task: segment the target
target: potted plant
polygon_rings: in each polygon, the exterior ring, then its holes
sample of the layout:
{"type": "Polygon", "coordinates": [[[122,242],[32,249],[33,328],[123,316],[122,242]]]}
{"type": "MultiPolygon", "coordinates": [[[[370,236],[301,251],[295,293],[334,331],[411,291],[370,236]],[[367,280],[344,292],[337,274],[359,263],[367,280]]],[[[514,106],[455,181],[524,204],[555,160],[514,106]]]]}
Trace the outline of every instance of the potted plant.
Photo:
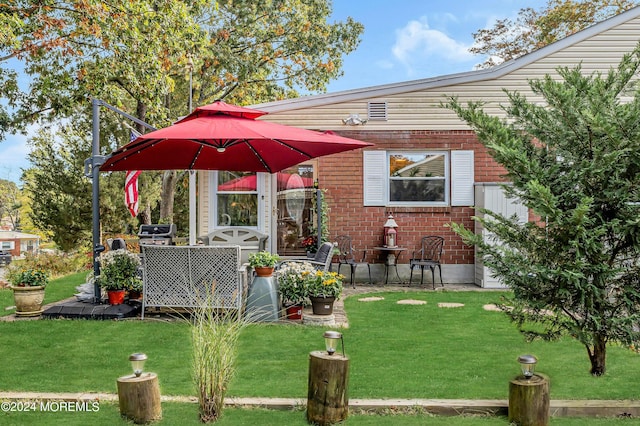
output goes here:
{"type": "Polygon", "coordinates": [[[45,288],[49,281],[49,277],[46,271],[36,268],[20,268],[9,269],[7,276],[14,294],[14,301],[16,308],[16,316],[22,316],[26,317],[33,316],[39,316],[42,312],[42,305],[44,298],[45,288]]]}
{"type": "Polygon", "coordinates": [[[114,305],[124,303],[125,290],[142,284],[138,274],[138,269],[140,265],[140,261],[139,256],[124,249],[118,249],[109,251],[101,255],[101,271],[98,280],[101,287],[106,290],[109,298],[109,303],[114,305]]]}
{"type": "Polygon", "coordinates": [[[137,300],[141,298],[143,289],[143,284],[142,280],[138,279],[137,280],[133,280],[129,285],[127,289],[128,291],[128,295],[130,300],[137,300]]]}
{"type": "Polygon", "coordinates": [[[315,235],[311,235],[303,239],[301,245],[305,248],[307,255],[307,257],[312,258],[313,258],[315,253],[316,253],[318,248],[317,243],[317,238],[315,235]]]}
{"type": "Polygon", "coordinates": [[[343,282],[344,276],[335,272],[321,271],[317,271],[309,273],[304,273],[304,284],[307,290],[312,305],[313,313],[317,315],[330,315],[333,310],[333,302],[341,295],[343,288],[343,282]]]}
{"type": "Polygon", "coordinates": [[[262,251],[258,252],[250,253],[248,258],[249,264],[255,271],[258,276],[263,276],[267,277],[272,275],[275,267],[280,258],[277,254],[273,254],[267,251],[262,251]]]}
{"type": "Polygon", "coordinates": [[[295,261],[287,262],[285,261],[277,271],[278,290],[280,294],[286,313],[287,319],[298,320],[302,318],[302,308],[308,301],[308,291],[305,285],[305,276],[315,272],[313,265],[306,261],[301,262],[295,261]]]}

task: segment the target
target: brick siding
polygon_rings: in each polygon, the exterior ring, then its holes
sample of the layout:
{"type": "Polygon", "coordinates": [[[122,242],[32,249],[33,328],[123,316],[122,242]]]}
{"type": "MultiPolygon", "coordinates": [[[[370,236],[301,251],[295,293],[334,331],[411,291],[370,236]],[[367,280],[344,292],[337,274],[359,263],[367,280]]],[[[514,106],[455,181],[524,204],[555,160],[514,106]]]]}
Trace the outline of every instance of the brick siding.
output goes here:
{"type": "MultiPolygon", "coordinates": [[[[408,248],[401,256],[400,263],[406,263],[422,237],[428,235],[439,235],[445,238],[443,264],[474,264],[474,247],[467,246],[449,227],[450,222],[461,223],[467,228],[473,229],[474,223],[471,218],[475,213],[472,207],[379,207],[363,206],[363,166],[362,151],[358,150],[320,158],[319,164],[319,177],[320,187],[326,190],[327,201],[330,209],[330,231],[332,239],[341,234],[351,235],[357,249],[372,248],[383,244],[383,226],[389,213],[393,215],[398,225],[397,245],[408,248]]],[[[373,149],[396,150],[474,150],[475,172],[475,182],[495,182],[504,180],[501,176],[505,171],[490,156],[472,131],[369,131],[360,129],[338,132],[343,136],[374,143],[373,149]]],[[[382,262],[384,257],[381,253],[370,250],[368,261],[382,262]]]]}

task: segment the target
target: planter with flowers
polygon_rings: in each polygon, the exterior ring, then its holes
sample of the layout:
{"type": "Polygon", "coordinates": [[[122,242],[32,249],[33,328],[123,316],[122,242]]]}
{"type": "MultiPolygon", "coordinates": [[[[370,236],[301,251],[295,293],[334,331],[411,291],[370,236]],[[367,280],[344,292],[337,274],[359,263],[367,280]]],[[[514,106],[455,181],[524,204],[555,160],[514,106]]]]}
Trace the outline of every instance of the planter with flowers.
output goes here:
{"type": "Polygon", "coordinates": [[[43,312],[42,305],[45,293],[45,288],[48,283],[49,278],[47,272],[41,269],[33,268],[22,269],[18,268],[9,270],[7,278],[11,284],[11,288],[14,296],[14,303],[16,307],[16,316],[25,317],[38,316],[43,312]]]}
{"type": "Polygon", "coordinates": [[[315,269],[312,264],[308,262],[290,261],[291,262],[284,261],[277,271],[278,290],[287,315],[287,319],[298,320],[302,318],[302,310],[304,305],[308,303],[308,291],[305,284],[305,278],[307,274],[315,273],[315,269]]]}
{"type": "Polygon", "coordinates": [[[343,282],[344,276],[335,272],[316,271],[311,273],[303,274],[305,284],[312,307],[313,313],[317,315],[329,315],[333,313],[333,304],[337,298],[341,295],[343,288],[343,282]]]}
{"type": "Polygon", "coordinates": [[[303,240],[301,244],[303,248],[305,248],[307,255],[308,258],[313,258],[318,249],[317,242],[317,237],[313,235],[312,235],[303,239],[303,240]]]}
{"type": "Polygon", "coordinates": [[[275,266],[279,260],[279,255],[271,253],[267,251],[261,251],[259,252],[250,253],[248,259],[249,264],[255,271],[257,276],[266,277],[272,276],[275,266]]]}
{"type": "Polygon", "coordinates": [[[143,287],[143,281],[138,279],[131,282],[127,289],[129,300],[137,300],[141,299],[142,295],[143,287]]]}
{"type": "Polygon", "coordinates": [[[138,274],[138,269],[140,265],[140,261],[139,256],[124,249],[112,250],[102,254],[100,259],[101,267],[101,271],[98,278],[100,286],[108,292],[109,303],[113,305],[122,304],[124,301],[125,291],[132,288],[137,288],[142,284],[138,274]]]}

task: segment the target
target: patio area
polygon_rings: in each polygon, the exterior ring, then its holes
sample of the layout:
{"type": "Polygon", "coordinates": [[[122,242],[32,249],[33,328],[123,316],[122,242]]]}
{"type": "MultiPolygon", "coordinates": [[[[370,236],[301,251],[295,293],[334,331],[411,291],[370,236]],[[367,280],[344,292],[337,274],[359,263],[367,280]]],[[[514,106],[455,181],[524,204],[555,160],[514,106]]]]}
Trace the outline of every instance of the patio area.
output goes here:
{"type": "MultiPolygon", "coordinates": [[[[344,306],[344,299],[350,296],[364,295],[368,293],[385,292],[430,292],[453,291],[490,291],[479,287],[472,283],[464,284],[447,284],[443,287],[437,287],[434,291],[429,283],[422,286],[416,285],[375,283],[371,284],[359,284],[354,288],[345,285],[342,295],[334,304],[333,314],[328,319],[313,315],[310,306],[304,309],[303,318],[307,318],[307,324],[314,325],[326,325],[349,328],[349,321],[344,306]]],[[[119,305],[95,304],[88,302],[81,302],[74,297],[44,306],[42,318],[51,319],[61,318],[74,319],[114,320],[131,319],[141,317],[142,304],[138,301],[119,305]]],[[[152,320],[160,318],[168,318],[175,315],[176,310],[168,309],[150,309],[145,314],[145,318],[152,320]]],[[[34,318],[16,318],[14,314],[0,317],[0,321],[31,320],[34,318]]],[[[302,323],[302,321],[291,321],[281,317],[280,322],[285,323],[302,323]]]]}

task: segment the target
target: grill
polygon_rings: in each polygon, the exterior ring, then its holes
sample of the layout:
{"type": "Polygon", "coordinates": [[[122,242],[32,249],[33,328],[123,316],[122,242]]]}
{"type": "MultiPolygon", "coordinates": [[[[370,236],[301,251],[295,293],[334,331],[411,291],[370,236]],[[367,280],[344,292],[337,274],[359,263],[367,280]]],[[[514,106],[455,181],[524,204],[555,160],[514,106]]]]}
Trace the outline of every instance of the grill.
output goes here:
{"type": "Polygon", "coordinates": [[[149,225],[141,225],[138,234],[140,244],[165,245],[175,245],[173,239],[176,234],[176,224],[151,224],[149,225]]]}

